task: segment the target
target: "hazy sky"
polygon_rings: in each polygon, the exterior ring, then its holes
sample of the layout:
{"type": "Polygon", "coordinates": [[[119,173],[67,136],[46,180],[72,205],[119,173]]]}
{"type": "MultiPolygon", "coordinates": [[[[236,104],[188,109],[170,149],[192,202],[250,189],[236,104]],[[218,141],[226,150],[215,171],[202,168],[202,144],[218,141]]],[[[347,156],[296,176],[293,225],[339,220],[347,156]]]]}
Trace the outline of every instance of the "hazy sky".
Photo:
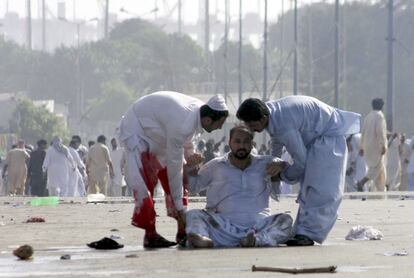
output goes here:
{"type": "MultiPolygon", "coordinates": [[[[144,18],[153,18],[164,15],[171,12],[171,18],[177,18],[177,9],[173,9],[177,4],[178,0],[110,0],[110,13],[117,13],[120,19],[124,19],[136,16],[144,18]],[[156,5],[160,10],[156,13],[151,13],[156,5]],[[130,12],[130,14],[120,12],[121,7],[130,12]]],[[[78,19],[88,19],[96,17],[102,17],[105,0],[45,0],[49,10],[48,17],[57,16],[57,6],[59,2],[66,2],[66,15],[68,19],[73,19],[75,12],[78,19]]],[[[199,16],[199,3],[205,3],[205,0],[182,0],[183,10],[182,8],[183,20],[186,22],[195,22],[199,16]]],[[[25,10],[26,0],[0,0],[0,14],[4,15],[7,10],[17,12],[22,18],[26,14],[25,10]]],[[[268,15],[269,21],[275,21],[282,10],[282,1],[284,4],[284,9],[289,10],[292,4],[292,0],[268,0],[268,15]]],[[[264,0],[243,0],[243,7],[244,13],[251,12],[258,13],[263,17],[264,0]]],[[[222,19],[224,12],[224,0],[210,0],[210,14],[217,12],[218,16],[222,19]]],[[[37,18],[40,14],[40,10],[41,0],[31,0],[32,6],[32,17],[37,18]]],[[[239,7],[239,0],[230,0],[231,17],[235,19],[237,18],[239,7]]],[[[298,0],[298,5],[308,4],[315,2],[320,2],[323,0],[298,0]]],[[[324,2],[333,2],[331,0],[324,2]]]]}

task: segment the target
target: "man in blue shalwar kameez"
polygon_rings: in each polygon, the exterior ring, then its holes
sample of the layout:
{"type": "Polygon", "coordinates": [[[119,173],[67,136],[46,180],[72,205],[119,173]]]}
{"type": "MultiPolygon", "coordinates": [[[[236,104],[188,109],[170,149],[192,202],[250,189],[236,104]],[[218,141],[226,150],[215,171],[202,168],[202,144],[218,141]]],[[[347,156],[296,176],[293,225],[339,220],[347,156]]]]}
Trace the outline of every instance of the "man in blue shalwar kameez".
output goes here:
{"type": "Polygon", "coordinates": [[[250,98],[245,100],[240,106],[237,112],[237,117],[244,122],[252,131],[262,132],[265,128],[272,138],[272,155],[280,157],[284,145],[293,159],[293,164],[289,166],[279,174],[280,180],[292,184],[300,181],[300,189],[298,197],[299,208],[294,227],[294,237],[286,243],[291,246],[305,246],[323,242],[332,228],[337,218],[337,211],[341,202],[344,188],[347,155],[346,136],[360,132],[360,114],[340,110],[330,106],[314,98],[306,96],[288,96],[275,101],[262,102],[261,100],[250,98]]]}

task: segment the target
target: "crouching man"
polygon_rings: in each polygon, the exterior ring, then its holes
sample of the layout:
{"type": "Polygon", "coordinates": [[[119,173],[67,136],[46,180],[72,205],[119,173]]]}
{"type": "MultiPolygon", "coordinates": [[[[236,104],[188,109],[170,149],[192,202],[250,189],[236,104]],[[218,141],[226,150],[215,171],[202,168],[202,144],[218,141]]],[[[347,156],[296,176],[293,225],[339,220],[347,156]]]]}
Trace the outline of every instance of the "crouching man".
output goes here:
{"type": "Polygon", "coordinates": [[[191,210],[187,212],[186,217],[187,246],[197,248],[228,247],[240,246],[245,247],[276,246],[287,241],[291,234],[293,218],[286,214],[270,215],[269,196],[277,198],[279,183],[277,179],[279,173],[287,166],[285,162],[278,159],[274,159],[270,156],[252,155],[251,151],[253,146],[253,133],[245,126],[237,126],[231,129],[229,144],[231,151],[223,156],[212,160],[198,169],[190,171],[189,186],[191,192],[198,192],[207,188],[207,201],[206,208],[202,210],[191,210]]]}

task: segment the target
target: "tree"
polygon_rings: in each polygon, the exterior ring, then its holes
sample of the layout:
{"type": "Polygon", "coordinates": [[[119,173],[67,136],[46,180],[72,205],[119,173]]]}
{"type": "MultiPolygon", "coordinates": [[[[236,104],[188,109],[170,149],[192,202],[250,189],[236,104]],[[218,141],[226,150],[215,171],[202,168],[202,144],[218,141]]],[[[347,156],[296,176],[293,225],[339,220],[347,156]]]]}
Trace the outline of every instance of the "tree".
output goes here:
{"type": "Polygon", "coordinates": [[[50,141],[55,135],[65,139],[68,135],[68,131],[62,118],[59,117],[51,113],[44,107],[36,107],[33,102],[27,99],[19,100],[12,118],[10,125],[12,132],[17,134],[20,137],[33,144],[43,138],[50,141]]]}

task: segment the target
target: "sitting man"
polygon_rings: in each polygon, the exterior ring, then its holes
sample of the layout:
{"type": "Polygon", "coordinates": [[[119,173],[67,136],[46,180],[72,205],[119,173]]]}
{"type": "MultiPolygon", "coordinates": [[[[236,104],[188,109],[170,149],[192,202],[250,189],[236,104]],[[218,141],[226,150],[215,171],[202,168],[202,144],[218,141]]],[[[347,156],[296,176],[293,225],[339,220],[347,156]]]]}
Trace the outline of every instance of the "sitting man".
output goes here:
{"type": "Polygon", "coordinates": [[[253,146],[253,133],[245,126],[236,126],[231,129],[229,143],[231,151],[223,156],[215,158],[200,168],[189,171],[189,188],[191,192],[198,192],[207,188],[207,200],[206,209],[201,210],[195,209],[187,212],[186,217],[187,246],[197,248],[226,247],[233,247],[240,246],[244,247],[275,246],[288,240],[292,229],[292,218],[286,214],[270,215],[269,196],[277,198],[279,182],[271,182],[287,165],[284,161],[268,156],[250,154],[253,146]]]}

